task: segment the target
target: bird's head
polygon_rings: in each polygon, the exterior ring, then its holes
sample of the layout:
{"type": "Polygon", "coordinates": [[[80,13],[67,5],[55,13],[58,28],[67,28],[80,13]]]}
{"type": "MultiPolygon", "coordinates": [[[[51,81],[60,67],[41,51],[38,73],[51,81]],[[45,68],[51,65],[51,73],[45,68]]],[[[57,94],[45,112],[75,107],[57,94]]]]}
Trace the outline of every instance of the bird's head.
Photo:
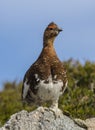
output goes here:
{"type": "Polygon", "coordinates": [[[57,26],[54,22],[51,22],[46,28],[44,34],[44,40],[55,39],[55,37],[63,30],[57,26]]]}

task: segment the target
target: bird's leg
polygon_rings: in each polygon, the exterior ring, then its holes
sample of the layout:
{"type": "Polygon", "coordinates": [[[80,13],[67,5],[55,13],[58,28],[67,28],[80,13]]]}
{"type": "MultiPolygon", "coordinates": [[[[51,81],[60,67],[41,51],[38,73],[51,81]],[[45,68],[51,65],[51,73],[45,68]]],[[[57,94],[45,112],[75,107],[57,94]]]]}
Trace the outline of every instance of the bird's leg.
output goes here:
{"type": "Polygon", "coordinates": [[[53,101],[51,107],[49,108],[54,114],[56,118],[62,116],[62,112],[58,107],[58,100],[54,100],[56,101],[53,101]]]}
{"type": "Polygon", "coordinates": [[[49,108],[58,109],[58,100],[54,100],[56,101],[53,101],[51,107],[49,108]]]}

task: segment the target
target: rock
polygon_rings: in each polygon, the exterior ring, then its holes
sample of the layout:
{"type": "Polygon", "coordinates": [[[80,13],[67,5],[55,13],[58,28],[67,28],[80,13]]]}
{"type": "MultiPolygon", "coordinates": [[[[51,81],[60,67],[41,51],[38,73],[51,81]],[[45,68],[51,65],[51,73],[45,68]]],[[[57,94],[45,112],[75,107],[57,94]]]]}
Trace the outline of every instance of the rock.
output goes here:
{"type": "Polygon", "coordinates": [[[88,130],[95,130],[95,118],[91,118],[84,120],[78,119],[74,119],[75,123],[76,123],[80,126],[87,129],[88,130]]]}
{"type": "Polygon", "coordinates": [[[72,120],[72,119],[67,116],[62,114],[60,117],[56,117],[54,112],[52,111],[48,108],[47,109],[42,107],[39,107],[39,108],[35,110],[32,112],[28,113],[27,111],[23,110],[19,112],[12,115],[7,123],[1,128],[0,129],[1,130],[86,130],[86,129],[81,127],[75,123],[76,122],[72,120]]]}
{"type": "Polygon", "coordinates": [[[95,118],[88,118],[90,119],[86,119],[85,121],[88,128],[88,130],[95,130],[95,118]]]}
{"type": "Polygon", "coordinates": [[[88,128],[86,122],[84,120],[78,119],[74,119],[75,123],[80,126],[87,129],[88,128]]]}

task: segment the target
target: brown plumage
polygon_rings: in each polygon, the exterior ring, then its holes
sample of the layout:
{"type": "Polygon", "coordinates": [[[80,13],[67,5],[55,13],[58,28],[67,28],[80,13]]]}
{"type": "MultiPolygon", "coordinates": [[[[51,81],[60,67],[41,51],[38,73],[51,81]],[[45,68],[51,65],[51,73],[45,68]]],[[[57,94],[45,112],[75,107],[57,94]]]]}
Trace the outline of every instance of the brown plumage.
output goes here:
{"type": "Polygon", "coordinates": [[[58,100],[60,95],[63,94],[64,91],[67,85],[67,80],[66,71],[64,67],[62,62],[59,59],[56,54],[54,47],[54,41],[56,37],[62,30],[53,22],[49,24],[45,30],[43,40],[43,47],[42,51],[40,55],[34,64],[29,68],[24,77],[22,91],[22,96],[23,100],[29,103],[33,103],[38,105],[42,105],[40,104],[47,101],[51,101],[52,102],[52,106],[57,108],[58,106],[58,100]]]}

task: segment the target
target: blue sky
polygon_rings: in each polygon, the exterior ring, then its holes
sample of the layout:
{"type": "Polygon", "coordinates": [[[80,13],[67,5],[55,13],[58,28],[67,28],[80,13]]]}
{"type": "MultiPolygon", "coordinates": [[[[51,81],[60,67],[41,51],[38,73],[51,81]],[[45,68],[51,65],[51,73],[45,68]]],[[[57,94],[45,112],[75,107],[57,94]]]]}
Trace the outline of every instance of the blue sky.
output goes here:
{"type": "Polygon", "coordinates": [[[11,81],[15,80],[19,81],[22,80],[24,75],[26,71],[29,67],[36,59],[40,53],[42,48],[42,43],[43,33],[45,28],[49,23],[53,21],[57,24],[62,28],[64,29],[64,31],[60,33],[60,34],[55,41],[55,48],[59,57],[62,61],[71,58],[77,59],[83,62],[86,60],[95,61],[95,0],[46,0],[48,1],[42,0],[0,0],[0,60],[1,58],[0,67],[0,87],[2,87],[2,84],[6,81],[11,81]]]}

